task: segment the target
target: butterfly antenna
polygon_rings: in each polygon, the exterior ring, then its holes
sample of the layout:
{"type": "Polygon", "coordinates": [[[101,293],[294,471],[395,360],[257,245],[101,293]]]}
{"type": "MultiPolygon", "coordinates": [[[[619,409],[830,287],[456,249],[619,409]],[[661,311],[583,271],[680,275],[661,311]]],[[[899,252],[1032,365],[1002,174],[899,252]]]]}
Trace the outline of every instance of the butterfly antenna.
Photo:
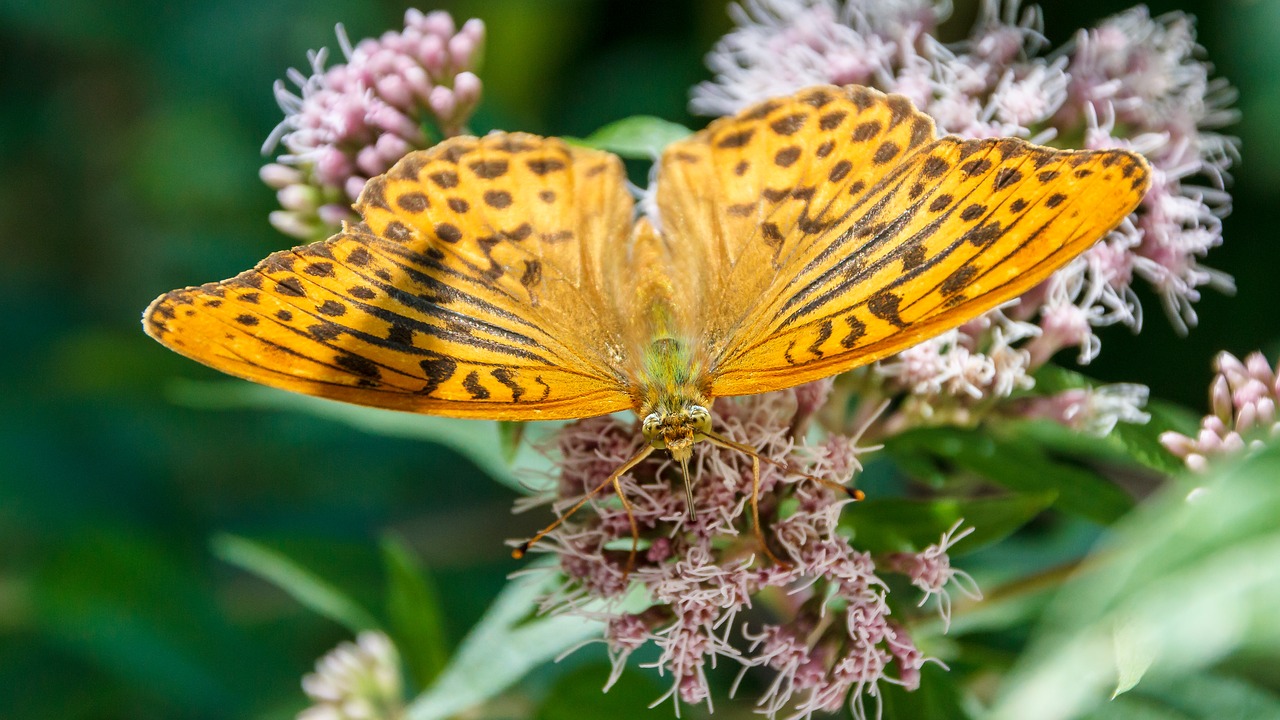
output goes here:
{"type": "Polygon", "coordinates": [[[703,436],[714,444],[741,452],[761,461],[822,485],[833,491],[846,496],[855,501],[865,500],[865,492],[831,480],[804,472],[789,463],[762,456],[752,447],[732,441],[717,434],[704,432],[703,436]]]}
{"type": "Polygon", "coordinates": [[[523,542],[512,551],[512,558],[523,559],[531,547],[557,528],[567,519],[579,510],[589,501],[608,486],[612,485],[627,514],[632,533],[632,546],[624,574],[624,585],[633,567],[638,548],[638,525],[633,513],[631,505],[623,493],[620,482],[621,476],[633,468],[652,453],[654,448],[646,443],[644,447],[576,503],[565,513],[561,515],[552,523],[538,532],[531,538],[523,542]]]}

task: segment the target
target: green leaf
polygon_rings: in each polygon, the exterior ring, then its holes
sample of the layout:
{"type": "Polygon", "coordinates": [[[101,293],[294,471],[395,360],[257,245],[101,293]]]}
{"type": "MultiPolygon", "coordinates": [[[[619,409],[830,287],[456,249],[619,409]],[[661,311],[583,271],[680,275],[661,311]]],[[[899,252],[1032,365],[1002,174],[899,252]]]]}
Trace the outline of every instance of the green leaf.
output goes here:
{"type": "Polygon", "coordinates": [[[574,616],[559,615],[531,617],[539,600],[563,580],[558,574],[544,567],[511,581],[460,645],[449,663],[433,685],[415,699],[409,708],[406,717],[410,720],[444,720],[476,706],[504,691],[531,670],[574,646],[603,633],[603,623],[574,616]]]}
{"type": "MultiPolygon", "coordinates": [[[[1173,484],[1115,527],[1112,533],[1048,607],[1027,651],[1006,677],[991,711],[991,720],[1031,717],[1064,720],[1113,706],[1107,701],[1117,689],[1128,691],[1113,702],[1137,703],[1139,698],[1157,698],[1164,707],[1183,703],[1175,717],[1276,717],[1277,701],[1243,687],[1222,690],[1226,696],[1238,690],[1240,704],[1262,702],[1270,712],[1235,713],[1203,700],[1197,710],[1188,703],[1201,695],[1186,688],[1209,669],[1231,667],[1233,656],[1253,667],[1280,667],[1280,620],[1275,612],[1275,598],[1280,596],[1280,499],[1280,444],[1274,443],[1251,456],[1222,464],[1213,473],[1194,476],[1195,487],[1173,484]]],[[[1105,709],[1097,717],[1117,716],[1105,709]]]]}
{"type": "Polygon", "coordinates": [[[281,588],[304,606],[348,628],[353,634],[368,629],[378,629],[378,623],[364,608],[326,581],[281,553],[251,540],[227,534],[218,534],[212,538],[211,543],[214,554],[224,561],[257,575],[281,588]]]}
{"type": "Polygon", "coordinates": [[[1153,660],[1153,646],[1143,638],[1140,626],[1132,625],[1122,620],[1114,629],[1113,638],[1115,653],[1114,660],[1117,671],[1117,683],[1111,695],[1112,699],[1135,688],[1149,670],[1153,660]]]}
{"type": "MultiPolygon", "coordinates": [[[[898,685],[882,682],[880,689],[883,708],[881,717],[885,720],[960,720],[971,717],[961,703],[961,696],[954,677],[945,669],[933,663],[927,663],[920,669],[921,675],[920,685],[915,691],[908,691],[898,685]]],[[[869,705],[876,701],[865,697],[861,700],[869,705]]]]}
{"type": "Polygon", "coordinates": [[[1184,469],[1183,462],[1167,450],[1159,441],[1160,434],[1171,431],[1194,437],[1198,430],[1199,418],[1181,406],[1158,400],[1151,400],[1144,409],[1152,418],[1145,424],[1118,423],[1110,436],[1124,448],[1130,458],[1150,468],[1165,473],[1175,473],[1184,469]]]}
{"type": "MultiPolygon", "coordinates": [[[[528,442],[517,449],[514,461],[508,461],[503,454],[503,439],[497,421],[463,420],[365,407],[278,390],[241,381],[194,382],[174,382],[168,390],[174,401],[192,407],[213,410],[256,408],[302,412],[340,422],[373,434],[430,441],[446,446],[467,458],[494,479],[522,493],[528,493],[527,481],[517,477],[513,466],[526,470],[549,469],[551,463],[528,442]]],[[[526,436],[537,437],[553,431],[557,423],[527,423],[526,436]]]]}
{"type": "Polygon", "coordinates": [[[611,720],[656,720],[649,706],[664,690],[655,680],[653,674],[633,668],[630,672],[624,671],[615,684],[606,692],[601,692],[611,670],[607,664],[590,663],[570,671],[554,683],[538,709],[534,720],[580,720],[585,717],[604,718],[611,720]]]}
{"type": "Polygon", "coordinates": [[[1035,386],[1033,392],[1037,395],[1053,395],[1068,390],[1089,387],[1094,384],[1089,378],[1078,372],[1051,363],[1047,363],[1034,372],[1035,386]]]}
{"type": "Polygon", "coordinates": [[[586,138],[574,141],[578,144],[597,149],[611,151],[627,159],[652,160],[658,157],[667,145],[690,135],[692,131],[685,127],[653,116],[632,116],[609,124],[597,130],[586,138]]]}
{"type": "Polygon", "coordinates": [[[448,662],[448,647],[438,595],[429,577],[417,562],[408,548],[396,537],[388,535],[380,543],[387,576],[387,607],[390,633],[418,687],[425,687],[432,682],[448,662]]]}
{"type": "Polygon", "coordinates": [[[525,430],[527,426],[525,422],[515,421],[498,421],[498,431],[504,460],[509,464],[514,462],[518,455],[525,430]]]}
{"type": "Polygon", "coordinates": [[[1193,720],[1186,715],[1160,703],[1138,695],[1123,695],[1099,707],[1094,711],[1087,715],[1088,720],[1193,720]]]}
{"type": "Polygon", "coordinates": [[[1190,673],[1174,681],[1164,680],[1148,684],[1144,689],[1147,696],[1157,699],[1165,706],[1175,709],[1179,716],[1214,720],[1221,718],[1280,719],[1280,698],[1241,679],[1222,675],[1219,671],[1190,673]]]}
{"type": "Polygon", "coordinates": [[[909,431],[886,441],[884,449],[895,457],[918,463],[920,456],[931,457],[939,472],[964,470],[1021,493],[1056,492],[1055,506],[1103,525],[1114,521],[1132,507],[1132,500],[1117,486],[1089,469],[1054,459],[1033,437],[1019,431],[1017,422],[1004,427],[976,429],[952,428],[923,428],[909,431]]]}
{"type": "Polygon", "coordinates": [[[1274,720],[1280,717],[1280,699],[1273,695],[1240,679],[1209,672],[1190,674],[1173,682],[1166,680],[1145,683],[1139,692],[1131,693],[1101,705],[1085,716],[1090,720],[1218,720],[1222,718],[1263,719],[1274,720]]]}
{"type": "Polygon", "coordinates": [[[888,498],[867,500],[847,506],[841,518],[841,525],[854,528],[856,545],[861,549],[876,553],[917,551],[940,540],[941,535],[963,518],[966,527],[974,527],[973,532],[958,543],[952,553],[953,557],[972,552],[1007,537],[1053,503],[1057,493],[1046,491],[1018,494],[1005,497],[961,500],[948,498],[923,501],[888,498]]]}
{"type": "MultiPolygon", "coordinates": [[[[1103,461],[1109,464],[1132,467],[1134,471],[1153,470],[1161,476],[1176,473],[1183,469],[1183,463],[1160,444],[1159,438],[1162,433],[1184,427],[1183,419],[1187,411],[1167,403],[1152,400],[1146,408],[1151,418],[1147,423],[1118,423],[1109,435],[1101,437],[1079,431],[1048,420],[1033,420],[1010,423],[1006,430],[1013,435],[1027,438],[1056,454],[1075,456],[1092,462],[1103,461]]],[[[1196,432],[1193,420],[1192,436],[1196,432]]]]}

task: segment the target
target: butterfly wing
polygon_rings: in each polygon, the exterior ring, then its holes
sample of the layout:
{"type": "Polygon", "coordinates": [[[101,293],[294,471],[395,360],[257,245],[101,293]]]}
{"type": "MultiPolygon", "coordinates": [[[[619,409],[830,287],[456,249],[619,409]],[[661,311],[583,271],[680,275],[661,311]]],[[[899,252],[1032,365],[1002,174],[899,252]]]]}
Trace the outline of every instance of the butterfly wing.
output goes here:
{"type": "Polygon", "coordinates": [[[1063,151],[1011,138],[979,140],[935,139],[933,123],[904,98],[854,86],[814,88],[751,108],[667,148],[659,172],[658,203],[664,231],[702,265],[686,263],[681,282],[696,284],[707,313],[701,331],[714,357],[710,389],[714,396],[766,392],[821,378],[882,358],[963,323],[1031,289],[1122,221],[1141,202],[1150,173],[1142,157],[1125,151],[1063,151]]]}
{"type": "Polygon", "coordinates": [[[632,400],[605,352],[618,344],[619,320],[612,301],[619,273],[608,260],[626,242],[632,227],[632,206],[621,162],[611,154],[569,147],[560,141],[521,134],[497,134],[480,139],[459,137],[405,157],[385,175],[370,180],[356,205],[364,220],[325,241],[273,254],[248,271],[226,281],[173,291],[157,299],[144,314],[145,331],[171,349],[224,372],[274,387],[366,405],[458,417],[521,420],[584,417],[629,408],[632,400]]]}

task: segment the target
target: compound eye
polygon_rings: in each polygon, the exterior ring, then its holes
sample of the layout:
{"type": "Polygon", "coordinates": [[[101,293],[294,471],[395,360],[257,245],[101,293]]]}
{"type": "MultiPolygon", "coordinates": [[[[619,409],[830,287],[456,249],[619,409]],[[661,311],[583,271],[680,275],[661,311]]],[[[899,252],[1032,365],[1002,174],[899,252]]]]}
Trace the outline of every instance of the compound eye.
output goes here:
{"type": "Polygon", "coordinates": [[[704,407],[695,405],[690,407],[689,414],[690,418],[697,427],[701,430],[710,430],[711,422],[711,416],[709,410],[704,407]]]}
{"type": "Polygon", "coordinates": [[[642,420],[642,431],[646,438],[651,440],[656,433],[660,424],[660,419],[657,413],[651,413],[642,420]]]}

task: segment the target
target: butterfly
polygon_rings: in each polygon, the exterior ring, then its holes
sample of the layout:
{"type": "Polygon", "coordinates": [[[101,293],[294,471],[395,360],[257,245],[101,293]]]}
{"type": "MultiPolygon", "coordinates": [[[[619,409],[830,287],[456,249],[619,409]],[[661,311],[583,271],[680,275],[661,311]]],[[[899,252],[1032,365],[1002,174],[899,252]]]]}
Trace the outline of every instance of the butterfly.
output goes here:
{"type": "Polygon", "coordinates": [[[759,456],[712,430],[714,399],[784,389],[870,363],[949,330],[1031,289],[1119,224],[1142,200],[1151,174],[1142,156],[1124,150],[1062,151],[1016,139],[937,138],[933,121],[903,97],[857,86],[817,86],[758,104],[667,147],[658,162],[654,213],[637,217],[621,160],[609,153],[521,132],[454,138],[404,157],[388,173],[368,181],[355,206],[362,218],[327,240],[276,253],[232,279],[165,293],[144,312],[144,330],[167,347],[226,373],[270,386],[370,406],[454,417],[517,421],[579,418],[632,409],[641,420],[645,446],[600,486],[616,481],[657,448],[666,450],[686,470],[694,444],[704,440],[751,454],[758,492],[759,456]]]}

